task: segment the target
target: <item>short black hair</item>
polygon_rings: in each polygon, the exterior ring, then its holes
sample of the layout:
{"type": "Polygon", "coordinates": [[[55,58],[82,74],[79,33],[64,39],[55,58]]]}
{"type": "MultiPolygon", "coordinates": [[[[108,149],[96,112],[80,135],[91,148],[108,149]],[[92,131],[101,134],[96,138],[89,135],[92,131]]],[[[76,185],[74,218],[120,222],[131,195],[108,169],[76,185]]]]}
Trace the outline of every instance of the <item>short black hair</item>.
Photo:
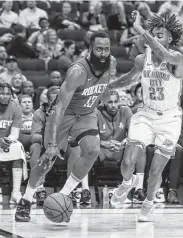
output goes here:
{"type": "Polygon", "coordinates": [[[65,40],[64,42],[64,46],[65,48],[69,48],[71,45],[75,44],[75,41],[71,40],[65,40]]]}
{"type": "Polygon", "coordinates": [[[39,20],[39,26],[41,22],[41,21],[45,20],[49,21],[48,18],[44,17],[40,17],[39,20]]]}
{"type": "Polygon", "coordinates": [[[117,97],[119,101],[119,95],[118,91],[114,90],[109,90],[108,95],[109,97],[113,95],[117,96],[117,97]]]}
{"type": "Polygon", "coordinates": [[[92,34],[90,37],[90,45],[92,45],[95,40],[95,38],[108,38],[110,42],[110,37],[109,36],[106,32],[100,31],[98,31],[93,33],[92,34]]]}
{"type": "Polygon", "coordinates": [[[138,89],[142,87],[141,83],[138,83],[135,88],[134,90],[134,94],[136,97],[138,89]]]}
{"type": "Polygon", "coordinates": [[[165,17],[161,17],[157,15],[156,14],[148,20],[148,26],[150,30],[150,32],[152,32],[154,28],[161,28],[161,27],[165,28],[171,32],[173,40],[172,41],[170,45],[175,46],[179,41],[183,32],[182,26],[176,18],[175,14],[174,13],[171,17],[167,12],[164,16],[165,17]]]}
{"type": "Polygon", "coordinates": [[[12,28],[13,28],[14,34],[16,34],[21,33],[25,31],[25,27],[23,25],[19,24],[14,24],[12,28]]]}
{"type": "Polygon", "coordinates": [[[10,91],[12,96],[13,96],[14,99],[14,93],[12,88],[10,84],[4,82],[0,82],[0,88],[4,89],[5,88],[7,87],[10,91]]]}

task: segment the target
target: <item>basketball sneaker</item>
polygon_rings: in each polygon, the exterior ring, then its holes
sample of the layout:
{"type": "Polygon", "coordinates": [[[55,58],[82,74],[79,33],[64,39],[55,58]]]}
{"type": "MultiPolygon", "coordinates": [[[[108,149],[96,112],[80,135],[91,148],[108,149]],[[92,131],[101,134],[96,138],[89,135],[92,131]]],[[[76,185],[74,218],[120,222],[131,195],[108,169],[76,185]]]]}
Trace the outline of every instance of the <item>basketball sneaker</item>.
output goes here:
{"type": "Polygon", "coordinates": [[[43,190],[38,190],[36,193],[36,201],[37,205],[43,206],[44,202],[46,198],[46,194],[47,196],[45,188],[44,190],[42,189],[43,190]]]}
{"type": "Polygon", "coordinates": [[[111,205],[115,206],[119,206],[119,205],[123,204],[127,197],[129,192],[130,192],[131,189],[136,187],[138,183],[138,177],[135,175],[132,176],[132,181],[131,185],[127,185],[122,183],[117,189],[114,193],[111,199],[111,205]]]}
{"type": "Polygon", "coordinates": [[[85,189],[83,191],[82,189],[81,195],[80,204],[91,204],[91,194],[89,190],[85,189]]]}
{"type": "Polygon", "coordinates": [[[21,192],[12,192],[11,195],[11,197],[9,201],[10,204],[16,204],[14,203],[18,204],[18,203],[22,197],[22,196],[21,192]]]}
{"type": "Polygon", "coordinates": [[[22,222],[28,222],[30,221],[30,217],[31,205],[30,201],[27,200],[23,198],[22,197],[17,206],[17,207],[15,215],[15,221],[22,222]]]}
{"type": "Polygon", "coordinates": [[[145,199],[146,198],[145,193],[143,189],[138,189],[134,192],[133,199],[133,203],[142,203],[145,199]]]}
{"type": "Polygon", "coordinates": [[[168,194],[168,195],[167,199],[168,203],[173,204],[179,204],[178,196],[177,191],[174,190],[170,190],[168,194]]]}
{"type": "Polygon", "coordinates": [[[152,222],[153,220],[154,208],[154,204],[152,204],[148,202],[145,200],[142,205],[140,212],[137,219],[138,222],[152,222]]]}

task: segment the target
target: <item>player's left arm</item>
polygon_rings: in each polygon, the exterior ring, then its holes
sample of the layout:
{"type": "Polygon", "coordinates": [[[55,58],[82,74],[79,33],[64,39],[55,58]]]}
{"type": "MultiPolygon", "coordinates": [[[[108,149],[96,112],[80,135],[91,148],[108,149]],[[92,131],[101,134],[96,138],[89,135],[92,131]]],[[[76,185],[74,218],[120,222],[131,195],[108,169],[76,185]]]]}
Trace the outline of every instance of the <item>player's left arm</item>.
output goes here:
{"type": "Polygon", "coordinates": [[[170,64],[174,65],[178,65],[183,62],[183,55],[179,52],[178,51],[170,52],[162,45],[152,36],[149,33],[149,32],[142,28],[141,23],[141,17],[138,11],[134,11],[131,15],[135,18],[134,27],[137,31],[139,33],[142,35],[145,41],[145,43],[149,45],[149,46],[155,54],[158,57],[163,61],[165,61],[170,64]]]}
{"type": "Polygon", "coordinates": [[[20,105],[17,105],[15,109],[15,111],[13,121],[11,126],[10,135],[8,137],[11,141],[15,141],[18,140],[20,132],[20,128],[22,123],[22,110],[20,105]]]}

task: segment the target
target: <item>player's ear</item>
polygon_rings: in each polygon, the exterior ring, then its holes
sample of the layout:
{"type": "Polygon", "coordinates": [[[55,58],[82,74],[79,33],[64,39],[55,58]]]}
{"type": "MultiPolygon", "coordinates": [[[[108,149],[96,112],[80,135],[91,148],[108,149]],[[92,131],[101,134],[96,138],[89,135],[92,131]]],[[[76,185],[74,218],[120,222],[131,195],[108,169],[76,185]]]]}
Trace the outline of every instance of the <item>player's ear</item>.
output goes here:
{"type": "Polygon", "coordinates": [[[170,45],[173,39],[170,35],[168,38],[168,42],[170,45]]]}

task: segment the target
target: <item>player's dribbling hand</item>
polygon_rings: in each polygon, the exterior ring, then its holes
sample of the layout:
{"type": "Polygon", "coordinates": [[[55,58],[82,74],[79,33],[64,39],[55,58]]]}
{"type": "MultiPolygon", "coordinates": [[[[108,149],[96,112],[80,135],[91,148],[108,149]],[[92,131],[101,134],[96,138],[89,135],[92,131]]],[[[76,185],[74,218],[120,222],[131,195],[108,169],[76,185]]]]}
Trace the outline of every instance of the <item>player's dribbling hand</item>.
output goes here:
{"type": "Polygon", "coordinates": [[[52,162],[56,160],[56,158],[58,158],[63,159],[57,147],[58,146],[49,146],[46,150],[44,154],[40,157],[39,162],[38,161],[39,166],[43,166],[45,170],[46,169],[49,168],[54,163],[52,162]]]}
{"type": "Polygon", "coordinates": [[[10,146],[12,142],[9,138],[5,137],[4,138],[0,138],[0,147],[3,149],[8,149],[10,146]]]}
{"type": "Polygon", "coordinates": [[[135,20],[133,26],[136,31],[141,34],[144,34],[145,30],[142,28],[141,23],[141,17],[139,12],[135,10],[135,11],[132,12],[132,16],[134,19],[135,20]]]}

